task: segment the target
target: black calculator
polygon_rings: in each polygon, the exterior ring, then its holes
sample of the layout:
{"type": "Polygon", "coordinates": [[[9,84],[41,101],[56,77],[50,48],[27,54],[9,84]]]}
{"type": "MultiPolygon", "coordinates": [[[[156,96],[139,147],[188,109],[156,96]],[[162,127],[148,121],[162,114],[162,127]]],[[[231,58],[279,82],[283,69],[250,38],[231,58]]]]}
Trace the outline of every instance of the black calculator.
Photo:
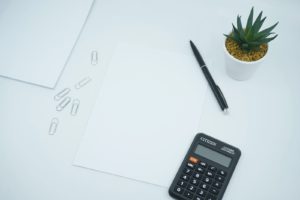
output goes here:
{"type": "Polygon", "coordinates": [[[174,198],[180,200],[221,200],[241,155],[241,151],[237,148],[202,133],[200,133],[195,136],[194,140],[179,169],[169,189],[169,194],[174,198]]]}

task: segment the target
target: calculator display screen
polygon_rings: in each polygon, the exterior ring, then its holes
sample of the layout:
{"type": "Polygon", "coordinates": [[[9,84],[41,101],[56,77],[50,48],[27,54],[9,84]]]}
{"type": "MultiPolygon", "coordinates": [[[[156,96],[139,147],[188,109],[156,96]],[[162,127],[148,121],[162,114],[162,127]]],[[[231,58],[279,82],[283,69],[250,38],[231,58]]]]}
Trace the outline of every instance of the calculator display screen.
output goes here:
{"type": "Polygon", "coordinates": [[[194,153],[200,156],[202,156],[215,162],[218,163],[223,166],[228,167],[229,167],[230,164],[232,159],[224,155],[210,149],[199,144],[198,145],[194,153]]]}

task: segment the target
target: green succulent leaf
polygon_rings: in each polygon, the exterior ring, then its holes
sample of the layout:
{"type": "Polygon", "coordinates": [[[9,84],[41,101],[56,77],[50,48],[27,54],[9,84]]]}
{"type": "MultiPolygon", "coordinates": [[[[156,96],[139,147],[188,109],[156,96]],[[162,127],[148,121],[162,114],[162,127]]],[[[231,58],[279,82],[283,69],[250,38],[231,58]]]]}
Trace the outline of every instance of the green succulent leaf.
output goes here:
{"type": "Polygon", "coordinates": [[[259,15],[256,19],[251,29],[252,33],[254,34],[258,33],[259,30],[262,25],[261,19],[262,15],[263,12],[261,11],[259,15]]]}
{"type": "Polygon", "coordinates": [[[240,33],[244,33],[243,26],[242,28],[241,16],[238,15],[237,18],[237,26],[238,30],[240,33]]]}
{"type": "Polygon", "coordinates": [[[248,49],[249,48],[249,44],[247,43],[242,43],[241,47],[243,48],[241,49],[248,49]]]}
{"type": "Polygon", "coordinates": [[[260,22],[259,26],[257,28],[257,34],[261,28],[263,24],[266,19],[266,17],[264,17],[260,22]]]}
{"type": "Polygon", "coordinates": [[[251,28],[253,20],[254,7],[253,9],[253,6],[251,10],[248,18],[246,27],[245,32],[247,34],[251,28]]]}
{"type": "Polygon", "coordinates": [[[239,43],[241,42],[239,33],[238,29],[233,25],[235,24],[232,24],[233,28],[232,36],[235,41],[239,43]]]}
{"type": "Polygon", "coordinates": [[[256,41],[254,42],[249,42],[248,44],[251,46],[259,46],[263,43],[256,41]]]}
{"type": "Polygon", "coordinates": [[[251,27],[246,36],[246,40],[249,41],[253,40],[254,34],[252,30],[252,27],[251,27]]]}
{"type": "Polygon", "coordinates": [[[277,26],[279,22],[276,23],[270,27],[265,29],[257,34],[257,37],[260,38],[260,37],[265,35],[271,33],[272,30],[277,26]]]}
{"type": "Polygon", "coordinates": [[[231,39],[234,40],[235,40],[233,37],[233,36],[225,34],[223,35],[226,36],[226,37],[231,39]]]}
{"type": "Polygon", "coordinates": [[[276,34],[273,32],[269,32],[271,33],[262,34],[264,35],[259,35],[257,34],[255,38],[252,40],[256,41],[260,40],[264,38],[266,38],[270,36],[276,34]]]}
{"type": "Polygon", "coordinates": [[[258,41],[263,44],[263,43],[267,43],[275,39],[278,35],[275,35],[275,36],[268,38],[264,38],[260,40],[258,41]]]}
{"type": "Polygon", "coordinates": [[[233,23],[232,25],[233,29],[233,33],[237,34],[238,35],[239,35],[239,31],[238,30],[234,25],[233,23]]]}

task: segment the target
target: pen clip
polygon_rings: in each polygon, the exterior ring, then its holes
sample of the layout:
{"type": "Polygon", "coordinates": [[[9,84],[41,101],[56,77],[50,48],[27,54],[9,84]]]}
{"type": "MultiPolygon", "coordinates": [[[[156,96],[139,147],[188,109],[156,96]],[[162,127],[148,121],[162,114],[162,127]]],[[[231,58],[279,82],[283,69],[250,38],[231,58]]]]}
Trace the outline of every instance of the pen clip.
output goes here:
{"type": "Polygon", "coordinates": [[[224,102],[224,107],[227,108],[228,108],[228,106],[225,98],[221,90],[218,85],[215,85],[218,90],[219,93],[222,99],[223,104],[224,102]]]}

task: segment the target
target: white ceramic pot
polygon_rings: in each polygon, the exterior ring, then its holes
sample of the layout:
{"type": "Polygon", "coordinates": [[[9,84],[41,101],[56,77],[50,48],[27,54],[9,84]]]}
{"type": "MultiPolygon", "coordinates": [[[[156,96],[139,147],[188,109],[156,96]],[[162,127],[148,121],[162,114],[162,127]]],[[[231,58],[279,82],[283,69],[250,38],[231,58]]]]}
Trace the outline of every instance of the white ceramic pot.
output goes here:
{"type": "Polygon", "coordinates": [[[225,63],[226,67],[226,71],[229,76],[234,79],[240,81],[244,81],[250,79],[253,75],[259,66],[264,60],[266,56],[268,53],[262,58],[256,61],[248,62],[239,60],[231,55],[227,50],[227,49],[224,42],[225,63]]]}

